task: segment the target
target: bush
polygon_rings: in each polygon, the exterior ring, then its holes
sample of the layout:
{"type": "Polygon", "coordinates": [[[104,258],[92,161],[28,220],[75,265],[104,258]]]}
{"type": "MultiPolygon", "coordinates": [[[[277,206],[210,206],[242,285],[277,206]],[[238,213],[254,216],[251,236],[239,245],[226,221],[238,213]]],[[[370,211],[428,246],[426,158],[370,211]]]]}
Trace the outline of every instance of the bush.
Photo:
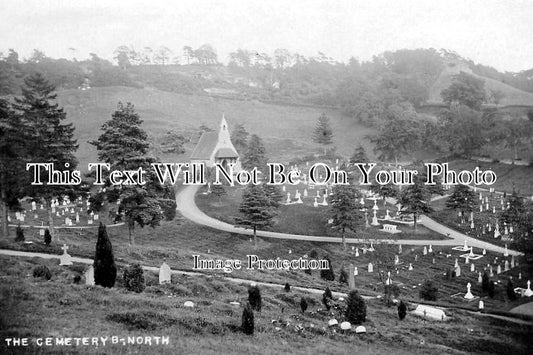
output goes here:
{"type": "Polygon", "coordinates": [[[290,292],[290,284],[288,283],[286,283],[284,287],[285,292],[288,292],[286,293],[290,292]]]}
{"type": "Polygon", "coordinates": [[[347,284],[348,282],[348,275],[344,268],[345,267],[341,267],[339,278],[339,283],[343,284],[347,284]]]}
{"type": "Polygon", "coordinates": [[[124,270],[123,277],[124,285],[127,290],[132,291],[139,293],[143,292],[145,288],[145,282],[144,273],[142,268],[140,264],[135,264],[128,267],[124,270]]]}
{"type": "Polygon", "coordinates": [[[407,308],[406,304],[402,301],[401,300],[398,306],[398,315],[400,320],[401,320],[405,319],[407,312],[407,308]]]}
{"type": "Polygon", "coordinates": [[[261,309],[262,303],[260,290],[259,290],[258,286],[251,286],[248,290],[249,297],[248,298],[249,303],[252,309],[252,310],[259,311],[260,313],[261,309]]]}
{"type": "Polygon", "coordinates": [[[108,237],[106,229],[104,225],[100,223],[96,248],[94,262],[94,274],[95,284],[110,288],[114,286],[116,279],[117,269],[114,261],[114,257],[111,243],[108,237]]]}
{"type": "Polygon", "coordinates": [[[24,242],[25,240],[24,232],[23,231],[20,225],[18,225],[16,229],[16,234],[15,241],[18,242],[24,242]]]}
{"type": "Polygon", "coordinates": [[[495,285],[494,281],[491,280],[489,283],[488,290],[488,294],[490,298],[493,298],[495,294],[495,285]]]}
{"type": "Polygon", "coordinates": [[[49,246],[51,242],[51,235],[49,229],[45,229],[44,237],[44,241],[45,245],[49,246]]]}
{"type": "Polygon", "coordinates": [[[345,318],[350,322],[356,324],[360,324],[366,320],[366,304],[363,298],[359,294],[356,290],[349,291],[348,298],[346,304],[345,318]]]}
{"type": "Polygon", "coordinates": [[[428,301],[435,301],[437,300],[438,288],[431,280],[425,280],[419,293],[420,298],[421,298],[428,301]]]}
{"type": "Polygon", "coordinates": [[[33,269],[33,277],[38,278],[42,278],[48,280],[50,280],[52,276],[51,272],[47,266],[45,265],[39,265],[33,269]]]}
{"type": "Polygon", "coordinates": [[[384,291],[385,295],[385,299],[388,307],[389,306],[390,306],[391,299],[392,297],[397,298],[400,294],[400,287],[399,289],[398,285],[390,284],[392,285],[385,285],[384,291]]]}
{"type": "Polygon", "coordinates": [[[509,279],[507,283],[506,291],[509,300],[512,301],[516,300],[516,294],[514,290],[514,286],[512,280],[509,279]]]}
{"type": "Polygon", "coordinates": [[[332,264],[330,259],[328,258],[330,257],[325,257],[325,260],[327,260],[329,265],[329,267],[328,269],[324,269],[320,271],[320,277],[324,280],[330,281],[334,281],[335,277],[332,264]]]}
{"type": "Polygon", "coordinates": [[[252,307],[249,302],[247,303],[243,311],[242,318],[242,330],[245,334],[252,335],[253,335],[254,331],[254,316],[253,312],[252,307]]]}
{"type": "Polygon", "coordinates": [[[307,309],[308,307],[308,304],[305,298],[303,296],[300,301],[300,307],[303,314],[307,309]]]}
{"type": "Polygon", "coordinates": [[[324,292],[322,297],[322,301],[327,310],[329,311],[331,306],[330,303],[332,301],[333,297],[329,287],[326,287],[325,292],[324,292]]]}
{"type": "Polygon", "coordinates": [[[158,201],[161,208],[162,209],[165,220],[169,221],[174,219],[176,215],[176,210],[177,206],[175,200],[171,199],[159,199],[158,201]]]}
{"type": "Polygon", "coordinates": [[[484,292],[488,292],[489,288],[489,286],[490,280],[488,275],[485,271],[482,277],[482,289],[484,292]]]}

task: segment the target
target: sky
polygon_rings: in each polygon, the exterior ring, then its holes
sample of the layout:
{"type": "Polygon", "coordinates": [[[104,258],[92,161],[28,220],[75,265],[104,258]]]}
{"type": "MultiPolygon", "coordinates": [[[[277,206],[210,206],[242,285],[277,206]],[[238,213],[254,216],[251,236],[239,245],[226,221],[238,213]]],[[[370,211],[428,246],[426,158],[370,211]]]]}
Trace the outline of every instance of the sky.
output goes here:
{"type": "Polygon", "coordinates": [[[389,0],[294,0],[290,1],[274,0],[149,0],[112,0],[0,0],[0,51],[5,54],[9,48],[13,48],[25,59],[37,48],[53,58],[84,59],[92,52],[104,58],[112,59],[114,50],[121,45],[127,45],[139,50],[147,46],[154,48],[163,45],[168,47],[177,55],[182,53],[183,46],[188,45],[196,49],[207,42],[215,47],[222,62],[226,62],[229,53],[239,48],[271,53],[277,48],[284,48],[308,56],[315,56],[319,50],[339,61],[347,61],[351,56],[365,61],[387,50],[423,48],[446,48],[479,63],[492,66],[499,70],[515,72],[533,68],[533,0],[389,0]]]}

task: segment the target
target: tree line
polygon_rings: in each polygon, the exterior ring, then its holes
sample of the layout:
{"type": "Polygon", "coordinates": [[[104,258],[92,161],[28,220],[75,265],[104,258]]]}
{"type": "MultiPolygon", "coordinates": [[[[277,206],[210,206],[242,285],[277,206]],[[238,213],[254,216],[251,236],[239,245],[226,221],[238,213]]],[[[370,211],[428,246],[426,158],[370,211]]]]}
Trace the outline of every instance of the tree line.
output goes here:
{"type": "MultiPolygon", "coordinates": [[[[136,225],[143,227],[147,225],[155,227],[164,219],[170,220],[174,218],[176,208],[173,190],[170,186],[162,186],[157,182],[155,177],[147,173],[145,186],[111,186],[108,179],[106,185],[97,190],[90,188],[88,175],[79,185],[60,185],[48,184],[49,169],[41,169],[35,172],[45,184],[33,186],[34,174],[27,170],[26,163],[54,163],[54,169],[72,174],[79,164],[75,156],[78,145],[74,136],[75,128],[72,123],[66,123],[67,114],[56,102],[55,87],[39,72],[25,78],[21,90],[22,94],[10,100],[0,99],[0,198],[2,234],[6,238],[9,234],[8,221],[8,211],[22,211],[21,200],[27,198],[43,205],[47,209],[49,232],[55,241],[55,233],[52,201],[75,200],[79,197],[87,197],[91,203],[87,213],[100,211],[105,207],[114,209],[115,221],[123,221],[127,223],[130,233],[130,244],[134,243],[133,230],[136,225]]],[[[110,170],[135,170],[141,167],[149,171],[149,164],[157,159],[148,154],[149,146],[147,133],[141,127],[142,121],[131,103],[119,103],[110,120],[101,127],[102,133],[97,139],[91,142],[97,149],[100,162],[110,164],[110,170]]]]}

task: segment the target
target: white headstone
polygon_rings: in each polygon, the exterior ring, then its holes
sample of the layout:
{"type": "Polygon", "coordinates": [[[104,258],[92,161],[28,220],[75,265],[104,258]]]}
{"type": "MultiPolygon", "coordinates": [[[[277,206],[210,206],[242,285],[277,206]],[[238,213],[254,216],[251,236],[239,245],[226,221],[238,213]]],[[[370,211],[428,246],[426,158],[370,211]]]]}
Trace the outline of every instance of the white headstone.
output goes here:
{"type": "Polygon", "coordinates": [[[350,330],[351,328],[351,324],[349,322],[345,321],[340,324],[341,331],[342,330],[350,330]]]}
{"type": "Polygon", "coordinates": [[[71,258],[71,257],[67,252],[67,251],[69,248],[65,243],[62,248],[60,249],[62,249],[64,253],[60,256],[60,265],[63,266],[68,266],[73,264],[71,258]]]}
{"type": "Polygon", "coordinates": [[[169,265],[164,262],[163,262],[159,270],[159,284],[164,284],[171,283],[171,270],[169,266],[169,265]]]}
{"type": "Polygon", "coordinates": [[[373,265],[374,264],[370,263],[368,265],[368,272],[371,273],[373,272],[373,265]]]}
{"type": "Polygon", "coordinates": [[[93,286],[95,284],[94,275],[94,269],[93,265],[90,265],[88,269],[86,270],[85,275],[85,284],[89,286],[93,286]]]}
{"type": "Polygon", "coordinates": [[[467,292],[464,297],[466,299],[473,299],[474,297],[472,293],[471,292],[471,285],[469,282],[467,285],[467,292]]]}

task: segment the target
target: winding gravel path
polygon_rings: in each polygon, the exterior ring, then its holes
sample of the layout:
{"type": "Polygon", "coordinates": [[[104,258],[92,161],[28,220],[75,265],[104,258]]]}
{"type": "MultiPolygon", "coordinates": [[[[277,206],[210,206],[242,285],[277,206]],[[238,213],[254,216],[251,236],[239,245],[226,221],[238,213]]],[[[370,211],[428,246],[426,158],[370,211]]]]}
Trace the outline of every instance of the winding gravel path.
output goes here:
{"type": "MultiPolygon", "coordinates": [[[[426,216],[421,216],[420,224],[433,231],[448,237],[450,239],[440,240],[418,240],[400,239],[396,240],[384,238],[379,236],[372,240],[384,243],[411,245],[457,246],[462,246],[466,242],[468,246],[472,246],[476,248],[488,250],[499,253],[504,253],[505,248],[473,238],[447,227],[426,216]]],[[[195,202],[195,196],[200,187],[199,185],[186,185],[176,195],[177,209],[184,217],[196,223],[226,232],[248,235],[254,235],[252,230],[242,228],[229,224],[208,216],[198,208],[195,202]]],[[[317,236],[311,236],[282,233],[267,231],[257,231],[257,236],[268,238],[299,240],[315,242],[323,242],[342,243],[342,238],[337,237],[317,236]]],[[[346,242],[356,244],[367,243],[371,240],[354,238],[346,238],[346,242]]],[[[508,249],[509,255],[521,255],[521,253],[508,249]]]]}

